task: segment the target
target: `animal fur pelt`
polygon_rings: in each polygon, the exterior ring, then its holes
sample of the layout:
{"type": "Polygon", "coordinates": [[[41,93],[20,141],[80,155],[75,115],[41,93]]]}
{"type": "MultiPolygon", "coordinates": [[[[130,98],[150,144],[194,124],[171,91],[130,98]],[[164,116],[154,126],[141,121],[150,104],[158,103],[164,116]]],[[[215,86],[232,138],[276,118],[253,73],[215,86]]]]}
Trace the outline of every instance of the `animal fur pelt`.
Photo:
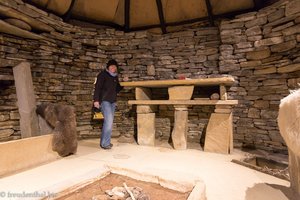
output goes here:
{"type": "Polygon", "coordinates": [[[49,103],[43,103],[37,106],[37,110],[36,111],[41,117],[45,119],[48,124],[53,128],[52,150],[57,152],[60,156],[64,157],[77,152],[77,141],[76,120],[76,116],[73,107],[66,105],[55,104],[49,103]]]}
{"type": "Polygon", "coordinates": [[[279,108],[278,123],[280,131],[280,132],[286,143],[289,149],[299,156],[300,156],[300,89],[293,92],[289,95],[281,100],[281,102],[279,108]]]}

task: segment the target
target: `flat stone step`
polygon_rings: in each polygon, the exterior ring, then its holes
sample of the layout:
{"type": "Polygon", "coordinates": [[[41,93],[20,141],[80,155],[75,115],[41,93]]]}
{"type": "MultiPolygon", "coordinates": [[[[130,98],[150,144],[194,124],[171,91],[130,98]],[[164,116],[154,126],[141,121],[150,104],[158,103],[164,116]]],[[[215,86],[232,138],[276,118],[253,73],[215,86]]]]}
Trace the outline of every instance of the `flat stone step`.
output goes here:
{"type": "Polygon", "coordinates": [[[238,104],[238,100],[208,100],[204,99],[206,100],[130,100],[129,99],[128,104],[147,105],[236,105],[238,104]]]}

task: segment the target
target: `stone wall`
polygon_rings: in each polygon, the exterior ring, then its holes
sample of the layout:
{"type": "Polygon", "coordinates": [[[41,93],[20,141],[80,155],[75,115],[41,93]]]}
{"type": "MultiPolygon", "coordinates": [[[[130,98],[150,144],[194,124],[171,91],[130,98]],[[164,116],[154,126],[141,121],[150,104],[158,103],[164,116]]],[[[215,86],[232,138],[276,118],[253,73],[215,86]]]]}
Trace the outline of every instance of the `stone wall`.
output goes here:
{"type": "MultiPolygon", "coordinates": [[[[231,99],[239,99],[240,103],[234,110],[234,141],[236,147],[250,146],[262,149],[286,152],[286,147],[278,131],[276,122],[279,100],[288,94],[288,89],[293,89],[300,80],[299,64],[299,8],[298,1],[283,1],[260,11],[239,16],[233,20],[222,20],[219,27],[207,27],[207,23],[201,23],[185,27],[180,31],[163,35],[156,35],[146,31],[126,33],[109,28],[96,29],[79,27],[64,23],[60,18],[37,9],[18,0],[0,2],[0,5],[17,11],[28,17],[34,17],[36,23],[26,20],[28,26],[31,26],[33,37],[42,36],[42,39],[27,39],[2,33],[0,37],[0,74],[12,75],[11,67],[23,60],[27,60],[32,63],[32,72],[37,101],[46,101],[63,103],[73,105],[76,109],[78,128],[78,134],[83,137],[99,136],[100,124],[91,121],[91,110],[94,79],[99,71],[104,68],[105,64],[109,58],[114,58],[121,64],[120,80],[127,76],[130,82],[134,80],[171,79],[182,77],[196,78],[226,74],[230,74],[236,77],[237,82],[231,89],[229,94],[231,99]]],[[[13,136],[20,136],[14,84],[12,80],[0,81],[0,138],[4,139],[13,136]]],[[[115,127],[115,134],[134,135],[135,131],[135,106],[127,105],[127,99],[134,99],[134,92],[130,89],[124,89],[120,95],[116,114],[115,127]]],[[[207,106],[194,106],[189,113],[189,131],[188,136],[190,141],[199,142],[207,124],[210,114],[214,108],[207,106]]],[[[160,106],[157,116],[156,125],[157,129],[156,134],[162,139],[169,139],[173,121],[173,108],[168,106],[160,106]]],[[[167,90],[154,90],[155,98],[166,98],[167,90]]],[[[198,88],[193,97],[201,94],[202,88],[198,88]]],[[[217,88],[210,88],[208,92],[213,92],[217,88]]]]}
{"type": "Polygon", "coordinates": [[[220,73],[227,73],[236,76],[238,81],[238,85],[232,88],[231,96],[235,99],[239,99],[239,105],[235,108],[234,113],[237,127],[234,136],[236,145],[254,147],[260,149],[280,151],[284,151],[286,147],[283,140],[280,136],[277,124],[278,108],[281,99],[289,94],[289,89],[293,89],[297,88],[300,81],[300,7],[300,1],[281,1],[271,6],[263,9],[258,12],[254,12],[241,15],[232,20],[223,20],[220,26],[220,32],[222,44],[220,47],[220,73]]]}

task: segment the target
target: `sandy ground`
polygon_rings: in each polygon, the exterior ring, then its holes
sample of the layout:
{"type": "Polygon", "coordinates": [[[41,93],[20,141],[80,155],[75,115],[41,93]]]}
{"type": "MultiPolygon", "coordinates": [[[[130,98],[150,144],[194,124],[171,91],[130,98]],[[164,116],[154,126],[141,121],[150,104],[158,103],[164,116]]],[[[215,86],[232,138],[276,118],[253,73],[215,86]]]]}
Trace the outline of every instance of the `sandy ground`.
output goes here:
{"type": "MultiPolygon", "coordinates": [[[[264,200],[268,199],[273,200],[299,200],[300,198],[295,197],[289,188],[289,182],[245,167],[231,162],[232,159],[241,159],[245,154],[235,149],[232,154],[228,155],[203,152],[199,146],[194,147],[189,145],[189,149],[185,150],[174,150],[164,142],[158,143],[155,147],[141,146],[134,144],[119,143],[113,139],[114,147],[110,150],[104,150],[99,148],[99,139],[80,140],[77,154],[10,176],[6,177],[0,179],[0,199],[6,199],[8,193],[32,192],[36,191],[54,194],[59,192],[79,183],[92,179],[109,170],[114,170],[118,169],[124,172],[132,171],[142,174],[148,174],[181,183],[190,183],[196,180],[202,180],[206,187],[206,196],[208,200],[264,200]]],[[[9,198],[12,199],[23,199],[21,198],[9,198]]],[[[29,198],[32,199],[41,199],[39,198],[29,198]]],[[[136,179],[140,177],[132,177],[136,179]]]]}

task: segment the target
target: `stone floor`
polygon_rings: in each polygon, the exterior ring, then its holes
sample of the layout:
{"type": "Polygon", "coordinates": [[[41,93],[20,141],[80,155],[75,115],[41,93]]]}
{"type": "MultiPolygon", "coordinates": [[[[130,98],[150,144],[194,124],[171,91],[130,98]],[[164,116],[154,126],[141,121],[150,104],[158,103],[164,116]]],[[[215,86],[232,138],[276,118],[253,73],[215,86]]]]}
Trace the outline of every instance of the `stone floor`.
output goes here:
{"type": "MultiPolygon", "coordinates": [[[[0,179],[0,199],[24,199],[16,197],[17,194],[24,193],[32,193],[37,192],[35,196],[46,194],[54,194],[78,183],[87,181],[107,172],[107,170],[119,169],[125,171],[131,171],[165,177],[178,181],[201,180],[206,184],[206,195],[208,200],[265,200],[267,199],[278,200],[293,199],[289,190],[289,182],[274,177],[242,166],[231,162],[232,159],[240,159],[246,155],[238,150],[236,150],[230,155],[226,155],[203,152],[197,145],[189,145],[189,150],[174,150],[169,145],[164,142],[157,143],[156,147],[141,146],[134,144],[119,143],[113,139],[114,147],[110,150],[103,150],[98,147],[98,139],[80,140],[77,154],[31,169],[0,179]]],[[[40,199],[31,197],[26,199],[40,199]]]]}

